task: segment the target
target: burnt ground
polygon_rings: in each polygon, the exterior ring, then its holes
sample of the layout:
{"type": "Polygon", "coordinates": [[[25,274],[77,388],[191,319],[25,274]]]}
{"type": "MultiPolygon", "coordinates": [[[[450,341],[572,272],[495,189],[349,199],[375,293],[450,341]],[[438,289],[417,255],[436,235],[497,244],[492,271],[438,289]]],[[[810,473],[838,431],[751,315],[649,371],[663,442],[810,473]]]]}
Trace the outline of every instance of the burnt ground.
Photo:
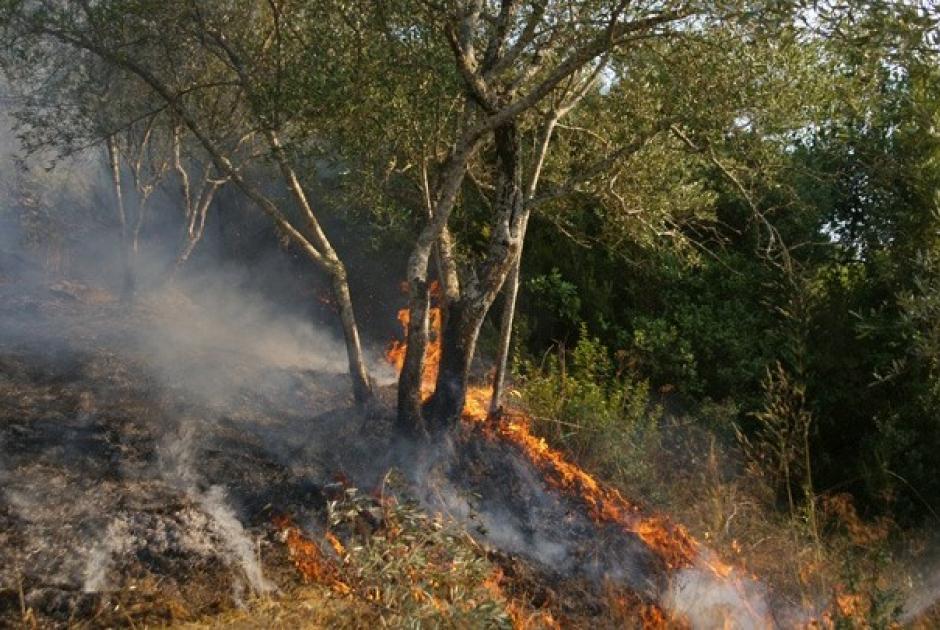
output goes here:
{"type": "MultiPolygon", "coordinates": [[[[576,618],[608,626],[602,591],[606,580],[615,579],[650,600],[662,586],[663,569],[639,541],[618,531],[598,529],[575,504],[546,488],[536,472],[512,448],[466,433],[457,443],[415,448],[394,437],[390,421],[391,389],[381,391],[385,401],[365,416],[353,408],[346,376],[327,358],[281,360],[253,328],[225,336],[212,331],[217,323],[185,295],[171,290],[140,300],[130,309],[101,292],[72,282],[26,287],[0,283],[0,627],[22,625],[24,618],[41,627],[96,627],[167,623],[198,618],[231,608],[253,593],[276,589],[286,593],[298,579],[270,523],[273,513],[292,513],[300,524],[322,520],[323,487],[341,473],[362,488],[373,488],[392,465],[406,469],[427,509],[448,512],[493,549],[493,557],[532,598],[576,618]]],[[[331,356],[336,348],[317,349],[318,340],[304,352],[331,356]]]]}
{"type": "MultiPolygon", "coordinates": [[[[268,365],[225,347],[181,345],[152,334],[160,325],[160,314],[144,301],[127,317],[127,308],[81,285],[29,288],[6,285],[0,290],[0,482],[0,627],[21,622],[23,609],[32,609],[41,625],[57,626],[94,618],[96,625],[129,623],[132,616],[111,613],[117,598],[137,621],[177,619],[201,615],[233,605],[241,592],[259,588],[255,555],[269,556],[279,551],[268,534],[271,511],[276,508],[302,514],[322,507],[321,485],[351,461],[372,461],[356,452],[370,443],[361,437],[362,417],[352,412],[343,374],[268,365]]],[[[265,579],[278,581],[277,571],[265,566],[265,579]]],[[[193,308],[179,295],[180,308],[193,308]]]]}

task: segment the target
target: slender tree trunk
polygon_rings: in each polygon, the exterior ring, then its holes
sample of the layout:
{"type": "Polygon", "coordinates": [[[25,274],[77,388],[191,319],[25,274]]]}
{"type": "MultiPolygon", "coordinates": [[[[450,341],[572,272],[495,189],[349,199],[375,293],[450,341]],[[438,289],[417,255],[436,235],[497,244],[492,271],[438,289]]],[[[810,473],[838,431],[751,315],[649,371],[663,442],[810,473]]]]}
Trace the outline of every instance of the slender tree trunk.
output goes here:
{"type": "Polygon", "coordinates": [[[371,379],[367,369],[364,356],[362,350],[347,278],[345,268],[341,265],[331,273],[333,296],[339,308],[346,346],[349,369],[353,387],[354,398],[360,405],[369,402],[373,395],[371,379]]]}
{"type": "Polygon", "coordinates": [[[132,243],[131,247],[133,255],[136,258],[139,253],[140,236],[146,221],[146,213],[147,203],[149,199],[149,193],[142,192],[138,189],[138,195],[137,214],[132,235],[132,243]]]}
{"type": "MultiPolygon", "coordinates": [[[[437,276],[442,286],[445,305],[448,301],[456,300],[459,296],[460,290],[459,277],[455,257],[453,251],[453,238],[446,226],[442,228],[439,239],[433,251],[437,276]]],[[[427,216],[429,223],[433,221],[435,209],[435,205],[432,199],[427,164],[422,165],[422,190],[424,194],[427,216]]]]}
{"type": "Polygon", "coordinates": [[[275,159],[289,188],[307,220],[307,225],[324,262],[324,266],[331,277],[333,292],[340,314],[343,330],[355,400],[360,404],[368,403],[373,396],[372,383],[364,358],[348,284],[346,268],[333,248],[317,219],[308,198],[287,157],[274,130],[268,130],[267,137],[275,159]]]}
{"type": "Polygon", "coordinates": [[[495,370],[492,395],[489,411],[491,415],[499,414],[502,408],[502,401],[511,344],[511,339],[514,316],[520,280],[520,272],[522,249],[523,245],[521,241],[516,262],[514,263],[504,286],[504,305],[500,325],[498,353],[495,370]]]}
{"type": "Polygon", "coordinates": [[[145,220],[145,202],[141,201],[138,205],[138,213],[133,232],[131,249],[135,258],[139,253],[140,234],[141,234],[145,220]]]}
{"type": "MultiPolygon", "coordinates": [[[[511,343],[512,330],[519,288],[521,264],[529,213],[532,209],[527,207],[525,211],[525,218],[522,223],[517,255],[505,287],[505,301],[501,318],[499,346],[490,407],[490,414],[498,414],[501,409],[511,343]]],[[[535,195],[543,166],[554,130],[561,116],[572,108],[578,100],[574,100],[567,108],[552,114],[548,119],[543,129],[532,173],[525,194],[525,204],[529,204],[535,195]]]]}
{"type": "Polygon", "coordinates": [[[109,136],[107,144],[110,172],[115,193],[116,206],[120,230],[120,258],[123,276],[121,294],[121,299],[126,301],[132,299],[135,289],[135,282],[130,253],[130,247],[127,223],[121,180],[119,150],[114,136],[109,136]]]}
{"type": "MultiPolygon", "coordinates": [[[[188,260],[201,240],[205,231],[207,215],[216,193],[221,185],[221,181],[211,181],[207,172],[204,178],[201,194],[194,208],[190,199],[186,198],[187,210],[187,219],[184,231],[184,242],[176,259],[170,273],[175,274],[188,260]]],[[[184,193],[188,193],[188,187],[184,187],[184,193]]]]}

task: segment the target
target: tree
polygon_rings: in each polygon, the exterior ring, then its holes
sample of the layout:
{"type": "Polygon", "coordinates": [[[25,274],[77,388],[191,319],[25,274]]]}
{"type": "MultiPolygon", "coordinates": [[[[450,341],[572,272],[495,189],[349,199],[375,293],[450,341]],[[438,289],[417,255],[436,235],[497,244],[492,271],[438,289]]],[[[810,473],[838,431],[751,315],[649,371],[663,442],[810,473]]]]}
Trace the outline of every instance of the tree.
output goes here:
{"type": "Polygon", "coordinates": [[[458,272],[443,276],[445,303],[442,358],[435,391],[428,403],[429,416],[446,428],[460,416],[479,329],[517,256],[528,215],[523,181],[521,135],[534,108],[554,96],[560,104],[594,73],[600,72],[606,56],[615,50],[642,45],[643,40],[669,37],[695,18],[702,18],[711,12],[693,3],[670,3],[652,10],[623,3],[545,3],[507,2],[500,3],[464,2],[442,6],[420,3],[403,14],[379,11],[386,24],[383,44],[407,57],[409,42],[398,35],[404,32],[434,42],[434,50],[440,50],[442,41],[450,50],[451,60],[434,57],[448,85],[456,83],[458,91],[444,102],[456,104],[447,151],[434,160],[430,218],[417,237],[408,264],[410,320],[408,334],[408,349],[399,385],[399,419],[403,426],[421,432],[429,426],[422,409],[420,378],[427,339],[428,263],[460,198],[471,165],[482,150],[489,167],[493,204],[486,226],[490,236],[473,266],[442,265],[458,272]]]}
{"type": "Polygon", "coordinates": [[[307,80],[317,80],[318,66],[309,64],[318,51],[326,49],[322,40],[307,40],[310,30],[285,28],[296,21],[301,25],[318,24],[323,16],[296,2],[249,3],[208,7],[186,0],[168,3],[131,0],[107,4],[40,2],[6,2],[3,17],[9,38],[9,62],[37,61],[46,72],[54,72],[55,63],[78,64],[79,68],[90,58],[135,84],[135,90],[160,103],[199,142],[221,177],[227,178],[272,219],[285,236],[331,277],[334,297],[340,312],[355,399],[364,403],[372,397],[372,384],[364,359],[349,291],[346,269],[323,230],[281,136],[290,129],[291,106],[297,103],[297,92],[282,88],[292,79],[306,103],[315,105],[315,95],[303,89],[307,80]],[[233,164],[231,156],[242,144],[242,138],[258,133],[301,214],[293,218],[233,164]],[[309,67],[313,73],[289,75],[276,69],[309,67]],[[63,51],[81,53],[71,61],[63,51]]]}

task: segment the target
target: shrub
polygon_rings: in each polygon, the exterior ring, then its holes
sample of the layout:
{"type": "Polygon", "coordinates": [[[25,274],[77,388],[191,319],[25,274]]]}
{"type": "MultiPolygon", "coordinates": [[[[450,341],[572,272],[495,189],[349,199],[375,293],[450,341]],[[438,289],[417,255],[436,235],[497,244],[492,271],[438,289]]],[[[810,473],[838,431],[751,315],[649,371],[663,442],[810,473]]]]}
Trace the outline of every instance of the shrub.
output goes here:
{"type": "Polygon", "coordinates": [[[657,447],[659,440],[658,422],[662,410],[650,404],[650,387],[647,381],[637,379],[632,371],[614,363],[607,349],[598,339],[590,337],[582,324],[580,338],[571,352],[560,346],[539,365],[528,362],[520,366],[520,387],[517,393],[533,419],[533,429],[553,445],[569,452],[578,460],[616,483],[628,485],[647,481],[650,476],[650,453],[657,447]]]}

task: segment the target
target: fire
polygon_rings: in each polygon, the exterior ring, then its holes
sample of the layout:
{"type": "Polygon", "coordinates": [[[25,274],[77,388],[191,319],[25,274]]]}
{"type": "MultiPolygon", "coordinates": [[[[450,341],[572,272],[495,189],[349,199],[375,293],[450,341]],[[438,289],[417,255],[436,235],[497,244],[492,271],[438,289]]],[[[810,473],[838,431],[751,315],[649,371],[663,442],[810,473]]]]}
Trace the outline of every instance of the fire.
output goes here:
{"type": "MultiPolygon", "coordinates": [[[[521,413],[505,414],[498,423],[488,423],[486,415],[471,413],[464,413],[464,420],[483,424],[484,428],[517,447],[542,473],[550,485],[579,498],[585,503],[589,514],[596,522],[613,524],[641,538],[665,563],[671,570],[692,566],[697,555],[697,545],[685,529],[660,516],[643,516],[639,507],[628,500],[617,490],[603,485],[587,472],[568,460],[558,451],[548,446],[544,439],[534,435],[531,431],[529,418],[521,413]]],[[[472,411],[477,410],[480,406],[479,402],[467,407],[472,411]]]]}
{"type": "Polygon", "coordinates": [[[608,581],[605,585],[605,596],[611,612],[612,621],[623,627],[637,627],[636,620],[640,620],[639,626],[645,630],[664,630],[668,628],[678,630],[686,628],[686,624],[674,619],[670,619],[658,605],[642,601],[633,593],[608,581]]]}
{"type": "Polygon", "coordinates": [[[507,611],[512,622],[513,630],[532,630],[539,629],[550,630],[561,629],[562,625],[552,615],[548,610],[527,610],[526,606],[506,593],[503,587],[505,576],[501,568],[496,568],[493,572],[484,582],[484,587],[494,595],[505,600],[507,611]]]}
{"type": "MultiPolygon", "coordinates": [[[[462,417],[469,424],[483,427],[489,435],[505,440],[518,448],[544,475],[549,484],[584,501],[590,515],[595,521],[620,526],[627,532],[638,535],[672,570],[692,566],[698,555],[698,545],[683,526],[671,523],[667,518],[658,516],[648,517],[641,514],[639,507],[628,500],[617,490],[604,485],[532,433],[530,418],[519,411],[503,413],[498,422],[490,422],[489,405],[490,388],[479,386],[472,386],[467,389],[467,398],[462,417]]],[[[441,307],[435,305],[430,311],[431,340],[425,353],[424,372],[422,379],[422,396],[427,397],[432,393],[441,355],[440,331],[441,321],[441,307]]],[[[407,346],[406,341],[392,341],[385,355],[388,362],[401,371],[407,346]]],[[[709,565],[718,574],[724,576],[731,572],[731,567],[713,560],[709,565]]],[[[410,319],[410,312],[406,308],[398,311],[398,320],[406,332],[410,319]]],[[[436,282],[432,286],[432,298],[439,299],[440,289],[436,282]]]]}
{"type": "MultiPolygon", "coordinates": [[[[615,524],[640,537],[672,569],[691,566],[697,555],[697,545],[684,528],[673,524],[663,517],[645,517],[641,515],[639,507],[629,501],[616,490],[605,486],[530,431],[530,419],[520,412],[504,413],[497,423],[491,422],[488,408],[490,392],[487,387],[473,386],[468,388],[463,418],[468,424],[482,426],[491,435],[502,439],[516,446],[544,475],[549,484],[584,501],[592,518],[598,522],[615,524]]],[[[426,350],[422,384],[422,395],[426,398],[432,393],[441,356],[440,330],[441,320],[441,308],[435,305],[429,312],[431,339],[426,350]]],[[[386,353],[386,359],[400,371],[403,365],[407,342],[395,340],[391,343],[386,353]]],[[[408,308],[399,311],[398,318],[406,332],[410,317],[408,308]]],[[[432,297],[439,296],[439,287],[436,282],[432,286],[432,297]]]]}
{"type": "MultiPolygon", "coordinates": [[[[429,310],[429,322],[430,338],[425,352],[422,379],[422,396],[426,399],[432,393],[441,357],[441,348],[440,333],[442,325],[442,310],[440,306],[434,304],[429,310]]],[[[407,346],[406,342],[393,340],[389,345],[385,353],[385,360],[395,367],[399,373],[403,368],[407,346]]],[[[398,311],[397,318],[406,334],[410,320],[410,311],[407,307],[398,311]]],[[[441,293],[439,282],[433,281],[430,287],[431,300],[433,304],[439,301],[441,293]]]]}
{"type": "MultiPolygon", "coordinates": [[[[804,630],[833,630],[844,627],[853,627],[866,628],[870,626],[868,620],[874,604],[870,596],[848,590],[844,585],[838,584],[833,588],[832,600],[827,610],[816,618],[810,620],[801,626],[804,630]]],[[[900,628],[900,624],[892,623],[888,628],[900,628]]]]}
{"type": "MultiPolygon", "coordinates": [[[[349,594],[352,589],[342,578],[338,567],[322,550],[315,542],[303,535],[301,531],[288,516],[275,516],[272,523],[279,531],[287,547],[289,556],[294,565],[306,581],[329,586],[334,592],[344,595],[349,594]]],[[[346,551],[340,542],[333,534],[327,533],[326,539],[339,557],[346,551]]]]}
{"type": "MultiPolygon", "coordinates": [[[[666,516],[642,514],[640,507],[623,496],[619,491],[600,482],[532,432],[531,418],[519,410],[504,411],[494,418],[489,412],[490,388],[482,386],[469,386],[462,418],[467,425],[481,430],[492,439],[501,439],[513,445],[539,470],[549,485],[583,502],[589,515],[595,522],[609,524],[638,537],[661,559],[668,569],[675,570],[693,567],[703,567],[711,572],[716,579],[738,585],[734,568],[708,553],[703,553],[703,549],[684,527],[671,522],[666,516]]],[[[441,307],[435,306],[430,311],[431,340],[426,351],[421,394],[426,398],[432,394],[441,354],[440,334],[441,307]]],[[[645,628],[675,627],[676,619],[667,619],[661,608],[649,605],[640,616],[645,628]]],[[[392,341],[385,358],[400,371],[402,367],[407,344],[402,341],[392,341]]],[[[407,308],[397,314],[405,332],[411,316],[407,308]]],[[[532,627],[521,620],[516,620],[516,627],[532,627]]],[[[766,627],[772,627],[773,623],[766,619],[766,627]]],[[[755,613],[752,618],[756,621],[761,617],[755,613]]]]}

